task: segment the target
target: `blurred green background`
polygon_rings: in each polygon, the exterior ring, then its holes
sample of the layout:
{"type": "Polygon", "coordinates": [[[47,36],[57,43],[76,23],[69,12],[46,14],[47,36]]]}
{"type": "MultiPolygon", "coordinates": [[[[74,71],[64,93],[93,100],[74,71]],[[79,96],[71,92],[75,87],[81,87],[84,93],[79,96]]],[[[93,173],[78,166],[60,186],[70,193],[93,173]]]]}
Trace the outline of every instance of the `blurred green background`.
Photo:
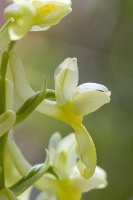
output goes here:
{"type": "MultiPolygon", "coordinates": [[[[133,108],[132,104],[133,98],[133,13],[133,0],[73,0],[73,12],[63,20],[58,25],[53,27],[46,32],[30,33],[17,43],[15,50],[19,55],[24,65],[28,79],[35,90],[39,90],[44,76],[47,82],[49,88],[54,88],[53,74],[56,67],[67,57],[77,57],[79,69],[79,84],[87,82],[93,82],[100,83],[108,87],[112,93],[111,98],[111,102],[100,109],[84,118],[84,123],[92,137],[96,146],[98,159],[98,165],[105,169],[108,175],[108,187],[102,190],[94,190],[83,195],[83,200],[133,200],[133,135],[132,131],[133,119],[133,108]]],[[[45,154],[44,150],[47,146],[50,135],[58,130],[64,136],[72,131],[71,127],[62,122],[56,120],[39,113],[35,112],[20,125],[15,128],[15,137],[17,143],[29,161],[33,164],[43,162],[45,154]]],[[[4,24],[3,9],[6,4],[4,0],[0,2],[0,24],[4,24]]]]}

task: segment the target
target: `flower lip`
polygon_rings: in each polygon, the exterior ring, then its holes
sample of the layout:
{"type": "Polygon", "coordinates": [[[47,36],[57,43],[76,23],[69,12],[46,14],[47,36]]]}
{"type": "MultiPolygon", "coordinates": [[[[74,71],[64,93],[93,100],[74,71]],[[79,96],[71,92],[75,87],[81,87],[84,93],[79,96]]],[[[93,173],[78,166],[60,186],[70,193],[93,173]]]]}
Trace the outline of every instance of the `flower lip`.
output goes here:
{"type": "Polygon", "coordinates": [[[91,90],[96,91],[105,92],[109,92],[107,87],[105,87],[105,86],[100,84],[94,83],[88,82],[90,83],[85,83],[78,86],[75,91],[74,96],[79,95],[77,94],[82,93],[88,91],[93,91],[91,90]]]}
{"type": "Polygon", "coordinates": [[[83,84],[78,86],[75,91],[73,95],[72,105],[74,113],[77,115],[81,115],[83,116],[92,112],[93,112],[98,109],[105,104],[109,102],[110,102],[110,97],[111,93],[104,85],[93,83],[85,83],[83,84]]]}

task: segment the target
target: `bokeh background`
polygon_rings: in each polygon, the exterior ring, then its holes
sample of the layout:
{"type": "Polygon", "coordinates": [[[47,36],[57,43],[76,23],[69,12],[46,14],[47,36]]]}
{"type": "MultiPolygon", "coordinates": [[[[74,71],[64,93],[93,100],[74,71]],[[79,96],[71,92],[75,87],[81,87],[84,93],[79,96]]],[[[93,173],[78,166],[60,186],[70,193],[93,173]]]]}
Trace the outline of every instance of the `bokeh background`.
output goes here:
{"type": "MultiPolygon", "coordinates": [[[[67,57],[77,57],[79,69],[79,84],[86,82],[93,82],[100,83],[108,87],[112,91],[111,102],[100,109],[84,118],[84,123],[91,135],[96,146],[98,159],[98,165],[105,169],[108,175],[108,187],[102,190],[94,190],[83,195],[83,200],[133,200],[133,133],[132,129],[133,123],[133,108],[132,104],[133,98],[133,13],[133,0],[72,0],[73,4],[73,12],[65,18],[58,25],[53,27],[46,32],[30,33],[17,43],[15,50],[19,55],[23,63],[28,79],[35,90],[39,90],[44,76],[47,81],[49,88],[54,88],[54,83],[53,76],[55,68],[67,57]]],[[[39,113],[34,112],[20,125],[14,129],[16,141],[26,157],[32,164],[43,162],[48,141],[51,134],[58,131],[64,136],[72,131],[71,127],[62,122],[39,113]]],[[[0,26],[4,24],[3,10],[7,3],[3,0],[0,1],[0,26]]],[[[21,103],[17,98],[16,100],[16,107],[21,103]]]]}

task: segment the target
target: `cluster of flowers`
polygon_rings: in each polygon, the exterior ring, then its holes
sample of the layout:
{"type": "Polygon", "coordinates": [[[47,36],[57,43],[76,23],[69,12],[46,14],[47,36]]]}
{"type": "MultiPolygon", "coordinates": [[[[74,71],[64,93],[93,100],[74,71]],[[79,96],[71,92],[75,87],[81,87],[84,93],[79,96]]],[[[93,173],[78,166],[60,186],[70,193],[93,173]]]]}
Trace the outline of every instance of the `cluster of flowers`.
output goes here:
{"type": "MultiPolygon", "coordinates": [[[[5,154],[5,163],[4,167],[5,179],[5,187],[0,187],[0,199],[9,200],[28,200],[32,186],[36,187],[42,191],[36,199],[37,200],[56,200],[57,197],[60,200],[80,200],[83,193],[95,188],[102,188],[107,185],[106,174],[104,170],[97,166],[96,157],[96,150],[92,139],[86,129],[82,124],[83,116],[95,111],[110,101],[110,93],[106,87],[102,85],[94,83],[85,83],[78,86],[78,73],[77,58],[67,58],[56,68],[54,76],[55,86],[55,90],[46,89],[46,85],[45,81],[40,92],[35,93],[28,82],[21,62],[18,56],[14,53],[10,53],[9,58],[9,62],[13,78],[13,82],[7,78],[5,79],[6,87],[6,109],[0,116],[0,139],[10,130],[8,137],[7,146],[5,154]],[[74,132],[62,139],[60,133],[55,133],[50,139],[48,149],[46,152],[47,156],[44,164],[40,164],[32,167],[24,157],[14,141],[12,134],[11,128],[22,121],[35,109],[40,112],[70,124],[74,132]],[[17,112],[13,111],[13,89],[14,87],[18,96],[25,102],[17,112]],[[49,99],[52,95],[52,100],[49,99]]],[[[8,20],[7,24],[1,29],[0,36],[0,50],[3,50],[10,42],[20,40],[29,30],[34,31],[46,30],[57,23],[65,16],[71,12],[71,0],[13,0],[13,4],[10,4],[5,10],[5,15],[8,20]]]]}

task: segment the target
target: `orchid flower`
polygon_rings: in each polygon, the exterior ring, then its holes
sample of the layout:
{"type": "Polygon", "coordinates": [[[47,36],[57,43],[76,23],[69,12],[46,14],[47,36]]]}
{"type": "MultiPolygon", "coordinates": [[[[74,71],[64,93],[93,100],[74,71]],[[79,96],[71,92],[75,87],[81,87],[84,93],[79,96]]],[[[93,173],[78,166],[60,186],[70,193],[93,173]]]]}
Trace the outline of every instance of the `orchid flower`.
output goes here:
{"type": "MultiPolygon", "coordinates": [[[[96,153],[94,144],[89,134],[85,128],[82,124],[83,116],[95,111],[102,106],[110,101],[110,93],[106,87],[102,85],[94,83],[85,83],[77,86],[78,82],[78,75],[77,58],[68,58],[58,66],[55,72],[55,101],[45,99],[37,108],[38,111],[65,122],[71,125],[74,130],[75,136],[77,141],[82,162],[79,165],[80,171],[82,171],[82,175],[86,178],[90,178],[93,174],[95,170],[96,164],[96,153]]],[[[13,53],[11,55],[9,60],[13,75],[15,88],[17,93],[19,97],[25,101],[34,94],[34,92],[26,79],[22,65],[18,57],[13,53]]]]}
{"type": "MultiPolygon", "coordinates": [[[[80,160],[80,156],[77,150],[77,143],[75,137],[73,133],[68,135],[62,139],[59,133],[54,133],[50,139],[48,148],[50,159],[50,165],[45,174],[36,182],[34,186],[43,191],[37,198],[36,200],[56,200],[57,197],[60,200],[80,200],[83,192],[87,192],[93,189],[97,189],[104,188],[107,184],[106,176],[106,172],[102,169],[97,166],[95,172],[92,177],[87,180],[81,176],[80,172],[77,165],[80,160]]],[[[14,142],[10,136],[8,139],[8,147],[6,153],[5,164],[6,162],[6,169],[8,173],[7,167],[13,170],[11,176],[7,173],[6,179],[7,183],[11,181],[19,180],[20,177],[24,175],[31,166],[25,159],[15,143],[14,142]],[[11,155],[14,157],[11,159],[11,155]]],[[[30,196],[28,191],[22,195],[17,199],[23,200],[23,197],[30,196]]]]}
{"type": "MultiPolygon", "coordinates": [[[[53,194],[58,198],[62,200],[68,200],[66,199],[75,200],[80,200],[83,192],[86,192],[96,188],[104,188],[107,184],[106,175],[105,171],[100,168],[101,167],[96,167],[96,168],[95,172],[92,177],[87,180],[81,176],[80,172],[77,165],[80,160],[80,156],[77,150],[77,143],[75,137],[73,133],[66,136],[65,138],[61,139],[61,137],[59,133],[55,133],[50,139],[49,146],[49,150],[51,158],[51,168],[52,168],[55,175],[51,176],[50,175],[49,173],[45,174],[38,182],[41,186],[41,190],[46,190],[45,194],[47,190],[49,191],[52,187],[53,189],[53,194]],[[44,185],[43,182],[44,179],[44,183],[47,182],[44,185]]],[[[42,194],[42,198],[43,200],[43,196],[42,194]]]]}
{"type": "Polygon", "coordinates": [[[13,0],[13,4],[10,4],[5,10],[5,17],[8,19],[12,18],[13,20],[11,24],[9,26],[9,36],[11,40],[18,40],[24,36],[28,31],[37,31],[46,30],[50,28],[51,26],[55,25],[60,22],[61,19],[71,12],[71,0],[13,0]]]}

